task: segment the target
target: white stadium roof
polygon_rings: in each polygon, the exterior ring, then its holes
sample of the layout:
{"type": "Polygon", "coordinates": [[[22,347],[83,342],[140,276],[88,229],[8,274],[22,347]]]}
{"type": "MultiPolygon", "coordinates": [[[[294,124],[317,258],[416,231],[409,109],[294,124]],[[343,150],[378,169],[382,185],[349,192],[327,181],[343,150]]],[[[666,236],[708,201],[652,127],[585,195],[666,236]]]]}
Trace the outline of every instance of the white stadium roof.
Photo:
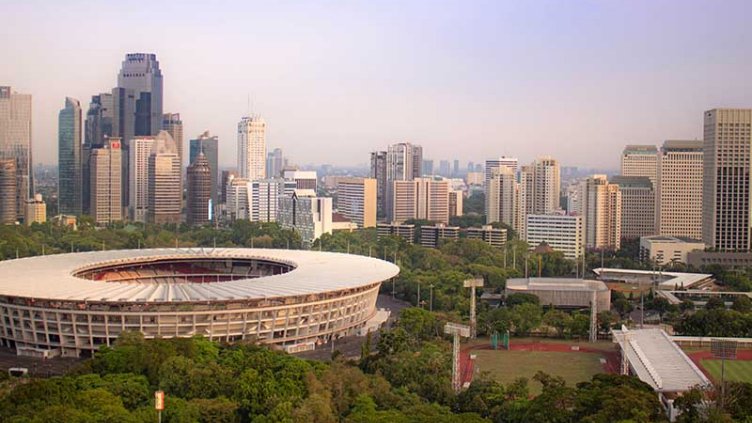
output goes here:
{"type": "Polygon", "coordinates": [[[711,383],[702,372],[668,335],[662,329],[640,329],[628,330],[613,330],[614,339],[626,353],[632,371],[644,382],[648,383],[657,392],[681,392],[686,391],[696,386],[706,386],[711,383]]]}
{"type": "Polygon", "coordinates": [[[653,279],[658,280],[660,286],[664,287],[673,288],[674,286],[688,288],[694,285],[712,278],[712,274],[691,273],[626,269],[610,268],[597,268],[592,270],[602,281],[618,281],[628,283],[651,283],[653,279]]]}
{"type": "Polygon", "coordinates": [[[0,295],[41,299],[68,301],[113,302],[172,302],[219,301],[269,298],[313,294],[356,288],[387,280],[399,274],[399,268],[392,263],[364,256],[335,253],[293,250],[230,248],[204,249],[183,249],[170,249],[121,250],[64,254],[32,257],[0,262],[0,295]],[[227,258],[251,260],[264,260],[294,266],[289,272],[275,275],[205,283],[178,282],[174,283],[99,281],[74,276],[80,269],[155,259],[220,259],[227,258]]]}

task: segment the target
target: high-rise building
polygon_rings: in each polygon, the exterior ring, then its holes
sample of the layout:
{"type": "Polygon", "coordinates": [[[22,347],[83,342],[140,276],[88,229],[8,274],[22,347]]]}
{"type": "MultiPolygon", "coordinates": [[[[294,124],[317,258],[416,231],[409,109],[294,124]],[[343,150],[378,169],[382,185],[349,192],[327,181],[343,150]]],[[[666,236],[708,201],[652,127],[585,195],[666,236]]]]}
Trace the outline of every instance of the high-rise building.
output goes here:
{"type": "Polygon", "coordinates": [[[750,177],[752,170],[752,109],[715,109],[704,112],[704,146],[703,209],[703,241],[710,247],[722,252],[745,251],[750,250],[752,241],[750,203],[752,184],[750,177]]]}
{"type": "Polygon", "coordinates": [[[81,124],[82,114],[80,104],[78,100],[68,97],[65,102],[65,107],[59,112],[58,129],[58,211],[62,214],[79,216],[82,212],[82,200],[81,195],[82,183],[81,176],[82,166],[81,162],[82,144],[82,132],[81,124]]]}
{"type": "Polygon", "coordinates": [[[272,152],[268,153],[267,158],[266,171],[268,178],[276,178],[281,177],[285,162],[282,150],[279,148],[275,148],[272,152]]]}
{"type": "Polygon", "coordinates": [[[93,148],[97,148],[103,145],[108,137],[113,136],[114,105],[113,101],[113,97],[111,93],[102,93],[92,97],[86,117],[84,133],[84,141],[81,156],[81,172],[82,186],[81,190],[82,204],[82,213],[87,215],[91,213],[90,206],[90,183],[91,179],[89,161],[90,153],[93,148]]]}
{"type": "MultiPolygon", "coordinates": [[[[183,124],[179,113],[163,113],[162,129],[171,135],[176,144],[178,155],[181,160],[181,168],[184,158],[183,149],[184,141],[183,124]]],[[[192,160],[189,164],[193,164],[192,160]]]]}
{"type": "Polygon", "coordinates": [[[120,137],[123,141],[124,150],[123,157],[122,198],[122,205],[127,206],[129,199],[129,184],[130,186],[128,143],[133,138],[139,136],[156,136],[161,129],[163,118],[163,77],[155,54],[135,53],[126,54],[119,73],[117,87],[112,90],[113,110],[114,117],[112,131],[114,136],[120,137]]]}
{"type": "Polygon", "coordinates": [[[310,247],[312,243],[322,235],[326,233],[332,234],[332,199],[327,197],[317,197],[312,190],[296,189],[292,195],[283,196],[279,198],[279,207],[277,213],[277,221],[283,229],[291,229],[299,233],[304,247],[310,247]]]}
{"type": "Polygon", "coordinates": [[[224,204],[227,203],[227,188],[233,178],[238,178],[237,171],[233,170],[222,170],[220,178],[221,184],[219,189],[221,197],[220,204],[224,204]]]}
{"type": "Polygon", "coordinates": [[[448,223],[449,217],[449,182],[445,180],[437,180],[430,178],[417,178],[407,181],[403,180],[393,181],[392,193],[393,197],[392,201],[393,207],[391,214],[392,222],[401,223],[406,220],[415,219],[429,220],[435,222],[448,223]]]}
{"type": "Polygon", "coordinates": [[[621,158],[621,175],[626,176],[644,176],[649,178],[654,187],[657,182],[657,170],[658,152],[656,146],[652,145],[627,145],[623,151],[621,158]]]}
{"type": "Polygon", "coordinates": [[[215,206],[219,204],[220,200],[219,196],[218,179],[219,170],[218,157],[218,137],[210,135],[209,131],[204,131],[198,138],[190,140],[189,153],[189,157],[190,163],[193,163],[202,151],[208,163],[211,173],[211,194],[212,202],[215,206]]]}
{"type": "Polygon", "coordinates": [[[439,165],[439,175],[446,177],[451,177],[451,166],[449,161],[447,160],[440,160],[439,165]]]}
{"type": "Polygon", "coordinates": [[[409,181],[422,176],[423,154],[421,146],[415,145],[408,143],[397,143],[388,147],[386,158],[386,205],[387,217],[391,220],[395,220],[389,214],[394,208],[391,202],[394,197],[392,190],[394,181],[409,181]]]}
{"type": "Polygon", "coordinates": [[[655,234],[655,200],[656,196],[653,186],[648,177],[640,176],[624,176],[620,175],[612,177],[610,182],[619,186],[621,193],[622,212],[621,237],[627,239],[632,239],[655,234]]]}
{"type": "Polygon", "coordinates": [[[371,152],[370,169],[370,178],[377,180],[377,219],[381,220],[387,216],[387,174],[386,170],[387,166],[387,152],[383,151],[371,152]]]}
{"type": "Polygon", "coordinates": [[[44,202],[41,194],[35,194],[34,198],[27,200],[26,205],[25,212],[25,216],[24,220],[26,225],[29,226],[34,223],[46,223],[46,203],[44,202]]]}
{"type": "Polygon", "coordinates": [[[502,156],[502,157],[491,159],[485,160],[485,178],[486,182],[492,177],[494,169],[504,166],[510,168],[513,174],[516,174],[518,167],[518,159],[510,157],[502,156]]]}
{"type": "Polygon", "coordinates": [[[283,173],[284,179],[290,181],[295,181],[297,189],[310,189],[317,193],[318,185],[318,180],[316,171],[285,170],[283,173]]]}
{"type": "Polygon", "coordinates": [[[376,197],[377,183],[375,179],[369,178],[345,178],[339,180],[337,184],[337,211],[350,220],[362,228],[376,227],[376,197]]]}
{"type": "Polygon", "coordinates": [[[211,186],[212,180],[211,176],[212,172],[208,161],[203,152],[199,152],[198,156],[187,169],[187,223],[190,225],[203,225],[210,222],[213,218],[213,204],[211,200],[212,191],[211,186]]]}
{"type": "Polygon", "coordinates": [[[16,167],[17,161],[11,158],[0,159],[0,224],[14,224],[17,220],[16,200],[17,192],[17,185],[16,183],[17,171],[16,167]]]}
{"type": "Polygon", "coordinates": [[[14,93],[9,86],[0,86],[0,160],[12,159],[16,161],[16,185],[15,204],[16,218],[21,221],[24,217],[24,213],[26,200],[31,197],[34,191],[32,165],[32,147],[31,130],[32,114],[31,95],[14,93]]]}
{"type": "Polygon", "coordinates": [[[149,158],[151,155],[155,140],[154,136],[140,136],[132,139],[127,142],[129,146],[128,150],[129,158],[129,176],[130,174],[129,189],[128,213],[130,220],[138,222],[146,222],[149,203],[149,158]]]}
{"type": "Polygon", "coordinates": [[[486,182],[486,208],[487,210],[486,223],[489,224],[497,222],[506,224],[516,231],[519,231],[518,200],[518,186],[513,169],[507,166],[498,166],[493,168],[491,176],[486,182]]]}
{"type": "Polygon", "coordinates": [[[581,190],[580,197],[586,244],[587,248],[619,250],[620,246],[622,213],[622,196],[618,185],[609,183],[605,175],[594,175],[581,182],[581,190]]]}
{"type": "Polygon", "coordinates": [[[231,221],[238,220],[245,220],[250,219],[251,212],[250,207],[250,201],[252,197],[252,188],[251,181],[245,178],[241,178],[230,176],[229,175],[225,189],[225,214],[227,219],[231,221]]]}
{"type": "Polygon", "coordinates": [[[448,211],[449,217],[463,216],[463,191],[450,189],[449,193],[448,204],[448,211]]]}
{"type": "Polygon", "coordinates": [[[581,257],[584,251],[584,229],[582,216],[576,216],[560,214],[529,214],[525,217],[527,218],[525,238],[531,250],[543,243],[545,243],[555,251],[561,251],[567,259],[576,259],[581,257]]]}
{"type": "Polygon", "coordinates": [[[698,240],[702,239],[703,183],[703,141],[665,141],[660,151],[656,195],[656,230],[659,235],[682,237],[687,237],[698,240]]]}
{"type": "Polygon", "coordinates": [[[434,164],[433,160],[428,159],[424,159],[423,162],[423,171],[424,175],[433,175],[434,173],[434,164]]]}
{"type": "Polygon", "coordinates": [[[266,122],[259,116],[250,116],[248,117],[243,117],[238,124],[238,171],[241,178],[246,178],[251,180],[266,179],[266,158],[267,154],[266,147],[266,122]]]}
{"type": "Polygon", "coordinates": [[[455,159],[453,162],[453,166],[452,177],[458,177],[460,174],[459,164],[459,160],[455,159]]]}
{"type": "Polygon", "coordinates": [[[161,131],[154,140],[151,153],[148,162],[148,199],[147,222],[159,224],[168,223],[181,223],[181,203],[182,199],[181,182],[181,167],[176,144],[170,135],[165,131],[161,131]]]}
{"type": "Polygon", "coordinates": [[[90,212],[96,223],[105,224],[122,220],[122,213],[121,176],[123,172],[121,149],[121,138],[111,137],[106,140],[105,144],[92,149],[90,155],[90,212]]]}
{"type": "Polygon", "coordinates": [[[554,212],[560,208],[560,192],[561,188],[560,169],[558,161],[550,156],[546,156],[538,159],[532,163],[534,184],[533,182],[534,193],[533,191],[532,213],[539,214],[549,214],[554,212]]]}
{"type": "Polygon", "coordinates": [[[267,179],[254,181],[251,182],[251,195],[249,198],[250,208],[250,214],[248,218],[252,221],[269,222],[276,222],[279,198],[283,196],[291,196],[298,189],[295,181],[278,178],[267,179]]]}

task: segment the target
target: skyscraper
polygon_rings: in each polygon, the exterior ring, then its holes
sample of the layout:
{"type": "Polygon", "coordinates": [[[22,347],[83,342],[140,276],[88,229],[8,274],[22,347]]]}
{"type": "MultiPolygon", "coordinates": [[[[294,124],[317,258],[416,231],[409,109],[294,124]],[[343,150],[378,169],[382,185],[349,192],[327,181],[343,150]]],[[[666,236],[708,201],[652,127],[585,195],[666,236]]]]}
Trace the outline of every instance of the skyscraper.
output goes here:
{"type": "Polygon", "coordinates": [[[266,140],[265,136],[266,130],[266,122],[259,116],[251,116],[249,117],[243,117],[238,124],[238,171],[241,178],[246,178],[251,180],[266,179],[266,140]]]}
{"type": "Polygon", "coordinates": [[[103,224],[122,220],[121,186],[122,188],[121,177],[122,173],[121,138],[113,137],[107,140],[105,144],[92,149],[90,157],[90,198],[91,215],[96,223],[103,224]]]}
{"type": "Polygon", "coordinates": [[[392,181],[393,209],[391,213],[392,222],[400,223],[412,219],[421,219],[444,223],[449,223],[449,182],[445,180],[437,180],[430,178],[417,178],[410,180],[392,181]]]}
{"type": "Polygon", "coordinates": [[[20,220],[24,218],[25,201],[33,195],[33,188],[31,123],[32,115],[31,95],[14,93],[9,86],[0,86],[0,160],[11,159],[16,160],[16,185],[15,204],[16,217],[20,220]]]}
{"type": "Polygon", "coordinates": [[[0,159],[0,224],[12,224],[16,222],[17,218],[16,201],[17,191],[16,176],[17,178],[16,160],[11,158],[0,159]]]}
{"type": "Polygon", "coordinates": [[[504,223],[516,231],[520,231],[520,226],[518,208],[518,186],[513,169],[507,166],[498,166],[493,168],[491,176],[486,183],[486,208],[487,210],[486,223],[490,224],[495,222],[504,223]]]}
{"type": "Polygon", "coordinates": [[[370,177],[376,180],[377,186],[377,219],[381,220],[385,218],[387,214],[387,174],[386,170],[387,166],[387,152],[383,151],[371,152],[370,169],[370,177]]]}
{"type": "Polygon", "coordinates": [[[194,163],[200,152],[203,152],[211,171],[211,196],[213,205],[218,205],[219,201],[218,176],[219,172],[218,161],[218,137],[210,135],[210,131],[206,131],[197,138],[190,140],[189,153],[189,159],[190,163],[194,163]]]}
{"type": "Polygon", "coordinates": [[[267,158],[267,177],[271,178],[275,178],[280,177],[284,167],[285,163],[282,150],[279,148],[275,148],[272,152],[268,153],[267,158]]]}
{"type": "Polygon", "coordinates": [[[687,237],[698,240],[702,240],[703,184],[703,141],[665,141],[660,151],[659,158],[656,209],[656,228],[657,234],[670,236],[687,237]]]}
{"type": "Polygon", "coordinates": [[[118,86],[112,91],[113,103],[113,135],[122,138],[125,149],[123,157],[122,200],[123,206],[127,205],[129,197],[129,168],[128,141],[137,136],[156,136],[161,129],[163,118],[163,77],[155,54],[133,53],[127,54],[118,75],[118,86]]]}
{"type": "Polygon", "coordinates": [[[82,214],[91,214],[90,205],[90,183],[91,179],[90,170],[90,153],[93,148],[103,146],[107,137],[113,136],[114,106],[113,101],[113,97],[111,93],[102,93],[92,97],[86,117],[84,133],[84,142],[81,155],[81,172],[82,186],[81,190],[82,204],[82,214]]]}
{"type": "Polygon", "coordinates": [[[177,148],[178,154],[181,159],[181,165],[184,158],[183,151],[184,138],[183,129],[183,124],[179,113],[163,113],[162,130],[167,131],[172,136],[177,148]]]}
{"type": "MultiPolygon", "coordinates": [[[[494,177],[496,170],[505,167],[511,170],[512,178],[516,175],[518,164],[518,159],[509,157],[502,156],[502,157],[486,160],[485,165],[485,187],[486,201],[485,206],[488,223],[497,222],[503,222],[499,220],[498,209],[491,210],[490,207],[491,201],[490,199],[493,194],[494,198],[498,198],[498,192],[491,193],[489,190],[490,188],[490,180],[494,177]]],[[[518,220],[518,218],[514,218],[508,222],[504,222],[511,226],[516,226],[509,222],[518,220]]],[[[515,195],[515,210],[514,212],[519,214],[516,205],[517,199],[515,195]]],[[[505,171],[504,176],[504,180],[508,179],[508,175],[505,171]]],[[[493,188],[498,190],[498,187],[493,188]]]]}
{"type": "Polygon", "coordinates": [[[749,251],[751,246],[751,227],[750,201],[752,186],[749,175],[752,170],[752,109],[715,109],[704,112],[704,136],[703,219],[703,240],[706,245],[719,251],[749,251]]]}
{"type": "MultiPolygon", "coordinates": [[[[386,205],[387,214],[394,210],[391,202],[394,197],[391,191],[394,181],[409,181],[422,176],[423,154],[422,147],[408,143],[397,143],[388,147],[386,154],[386,205]]],[[[391,215],[387,217],[391,220],[394,218],[391,215]]]]}
{"type": "Polygon", "coordinates": [[[605,175],[594,175],[581,182],[581,190],[580,197],[586,244],[587,248],[619,250],[620,246],[622,213],[622,196],[618,185],[609,183],[605,175]]]}
{"type": "Polygon", "coordinates": [[[622,209],[621,238],[633,239],[655,234],[655,200],[656,196],[653,186],[648,177],[644,176],[624,176],[621,175],[612,177],[610,182],[619,186],[622,198],[622,209]]]}
{"type": "Polygon", "coordinates": [[[146,222],[149,200],[149,160],[155,140],[154,136],[139,136],[128,141],[129,169],[130,178],[129,183],[128,213],[131,220],[138,222],[146,222]]]}
{"type": "Polygon", "coordinates": [[[182,195],[180,179],[182,171],[175,141],[166,131],[161,131],[154,140],[148,163],[148,199],[147,222],[159,224],[170,223],[181,223],[181,207],[182,195]]]}
{"type": "Polygon", "coordinates": [[[644,176],[649,178],[654,187],[657,180],[657,166],[658,154],[656,146],[652,145],[627,145],[623,151],[621,158],[621,176],[644,176]]]}
{"type": "Polygon", "coordinates": [[[202,225],[210,222],[213,216],[211,197],[212,193],[211,186],[211,176],[212,172],[208,160],[202,151],[198,155],[188,168],[187,173],[188,184],[187,197],[187,223],[190,225],[202,225]]]}
{"type": "Polygon", "coordinates": [[[81,176],[82,168],[81,158],[82,152],[82,119],[82,111],[78,100],[68,97],[65,102],[65,107],[59,112],[58,129],[58,211],[62,214],[79,216],[82,212],[82,180],[81,176]]]}
{"type": "Polygon", "coordinates": [[[552,213],[560,208],[560,192],[561,188],[560,171],[559,161],[549,156],[538,158],[532,165],[533,169],[534,188],[533,197],[533,208],[532,213],[539,214],[548,214],[552,213]]]}

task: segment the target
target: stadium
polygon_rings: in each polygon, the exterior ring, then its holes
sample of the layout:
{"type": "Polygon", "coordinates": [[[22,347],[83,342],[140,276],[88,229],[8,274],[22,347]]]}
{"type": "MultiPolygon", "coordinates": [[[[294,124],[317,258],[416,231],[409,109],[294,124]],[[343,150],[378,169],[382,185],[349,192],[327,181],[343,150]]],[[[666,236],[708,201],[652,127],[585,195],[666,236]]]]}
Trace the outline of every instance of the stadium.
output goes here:
{"type": "Polygon", "coordinates": [[[376,300],[381,283],[397,275],[400,269],[391,263],[364,256],[322,252],[263,249],[217,248],[213,249],[163,249],[106,251],[39,256],[0,262],[0,344],[16,349],[18,354],[44,356],[87,356],[103,345],[110,346],[123,331],[141,331],[146,338],[202,336],[217,341],[229,342],[247,340],[280,346],[290,351],[305,349],[331,338],[354,333],[376,313],[376,300]]]}

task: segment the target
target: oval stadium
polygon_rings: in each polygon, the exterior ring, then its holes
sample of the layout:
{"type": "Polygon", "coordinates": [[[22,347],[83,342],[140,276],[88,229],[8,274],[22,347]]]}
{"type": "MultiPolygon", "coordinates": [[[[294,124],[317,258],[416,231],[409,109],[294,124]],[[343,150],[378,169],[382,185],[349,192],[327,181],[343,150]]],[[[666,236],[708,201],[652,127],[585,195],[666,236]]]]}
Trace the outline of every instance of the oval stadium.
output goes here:
{"type": "Polygon", "coordinates": [[[381,283],[397,275],[400,269],[392,263],[363,256],[323,252],[267,249],[217,248],[213,249],[155,249],[90,252],[31,257],[0,262],[0,343],[25,355],[87,356],[103,345],[110,346],[123,331],[141,331],[146,338],[202,336],[217,341],[231,342],[244,340],[276,345],[290,350],[354,333],[376,313],[376,300],[381,283]]]}

